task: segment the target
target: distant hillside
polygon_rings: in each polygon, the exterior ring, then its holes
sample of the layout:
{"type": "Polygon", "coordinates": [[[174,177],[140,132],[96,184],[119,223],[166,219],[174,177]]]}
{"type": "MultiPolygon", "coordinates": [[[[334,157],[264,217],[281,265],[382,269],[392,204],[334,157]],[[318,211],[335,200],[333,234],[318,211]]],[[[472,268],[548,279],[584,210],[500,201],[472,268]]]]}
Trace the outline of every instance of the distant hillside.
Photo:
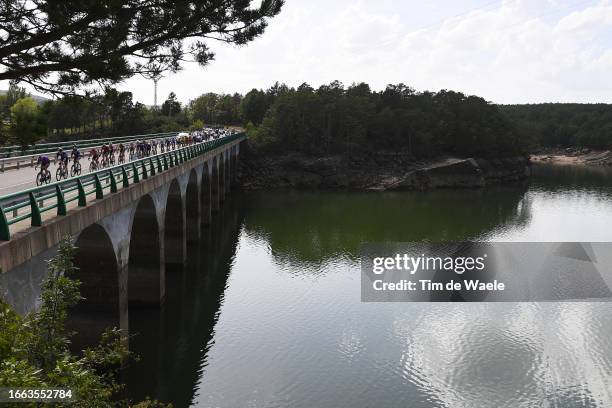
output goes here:
{"type": "Polygon", "coordinates": [[[500,110],[514,123],[518,131],[524,138],[528,138],[533,146],[558,147],[567,147],[571,146],[586,147],[598,149],[612,149],[612,104],[544,103],[546,104],[499,105],[500,110]]]}
{"type": "MultiPolygon", "coordinates": [[[[37,95],[31,94],[29,95],[39,104],[41,104],[52,99],[45,97],[37,95]]],[[[0,90],[0,95],[5,95],[8,91],[6,90],[0,90]]]]}

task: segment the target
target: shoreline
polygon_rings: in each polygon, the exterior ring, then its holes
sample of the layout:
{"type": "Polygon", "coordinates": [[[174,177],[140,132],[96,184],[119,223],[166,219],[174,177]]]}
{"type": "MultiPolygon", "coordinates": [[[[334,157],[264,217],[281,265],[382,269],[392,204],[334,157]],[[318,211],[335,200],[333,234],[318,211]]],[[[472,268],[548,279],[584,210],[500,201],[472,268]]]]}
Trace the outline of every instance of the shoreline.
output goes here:
{"type": "Polygon", "coordinates": [[[476,158],[443,157],[425,162],[415,160],[410,156],[394,152],[372,152],[372,154],[349,158],[341,156],[308,157],[295,154],[284,155],[256,156],[250,155],[241,162],[241,183],[244,190],[281,189],[285,188],[370,191],[427,190],[441,188],[477,188],[519,182],[530,177],[529,158],[521,156],[488,159],[476,158]]]}
{"type": "Polygon", "coordinates": [[[543,163],[563,165],[605,166],[612,166],[612,152],[609,150],[597,150],[573,148],[568,148],[564,149],[560,148],[556,148],[552,149],[546,149],[530,155],[530,161],[533,163],[543,163]]]}

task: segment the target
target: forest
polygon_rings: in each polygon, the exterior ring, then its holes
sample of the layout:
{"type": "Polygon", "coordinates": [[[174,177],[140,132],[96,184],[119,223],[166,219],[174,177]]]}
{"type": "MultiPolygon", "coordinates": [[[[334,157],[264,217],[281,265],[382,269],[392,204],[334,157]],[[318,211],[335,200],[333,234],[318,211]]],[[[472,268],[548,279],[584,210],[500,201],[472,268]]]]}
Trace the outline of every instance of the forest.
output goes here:
{"type": "Polygon", "coordinates": [[[544,147],[586,147],[594,149],[612,149],[612,105],[606,104],[545,103],[543,104],[506,105],[501,105],[500,109],[515,125],[521,137],[531,148],[544,147]]]}
{"type": "Polygon", "coordinates": [[[381,150],[402,151],[416,158],[424,158],[446,154],[464,156],[496,157],[520,154],[525,151],[525,146],[515,130],[513,123],[504,116],[496,106],[477,96],[468,96],[458,92],[444,90],[437,92],[419,92],[403,84],[389,85],[382,91],[372,91],[366,83],[353,84],[347,87],[337,81],[314,89],[306,83],[294,89],[278,83],[266,91],[252,90],[244,96],[240,111],[250,137],[261,150],[274,152],[295,151],[311,155],[350,154],[381,150]]]}
{"type": "Polygon", "coordinates": [[[501,157],[527,153],[541,147],[565,147],[572,146],[606,149],[612,148],[612,142],[608,135],[612,129],[612,107],[604,104],[565,104],[495,105],[482,98],[448,90],[419,92],[403,84],[389,85],[382,91],[373,91],[365,82],[346,86],[335,80],[316,89],[305,83],[296,88],[277,83],[265,90],[253,89],[244,95],[205,93],[183,105],[172,91],[159,107],[149,107],[134,101],[131,93],[108,88],[103,93],[86,96],[65,96],[54,100],[34,101],[23,88],[12,86],[0,98],[0,142],[26,146],[42,140],[54,141],[185,130],[220,124],[245,127],[254,151],[264,155],[291,152],[313,156],[362,154],[374,150],[400,151],[417,159],[445,155],[491,157],[501,157]]]}

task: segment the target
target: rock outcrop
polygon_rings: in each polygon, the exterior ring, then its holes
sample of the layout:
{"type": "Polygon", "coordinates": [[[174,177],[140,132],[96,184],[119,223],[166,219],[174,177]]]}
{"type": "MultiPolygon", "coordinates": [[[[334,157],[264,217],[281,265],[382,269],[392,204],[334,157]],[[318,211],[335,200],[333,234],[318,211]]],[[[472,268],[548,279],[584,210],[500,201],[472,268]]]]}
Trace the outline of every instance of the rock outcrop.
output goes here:
{"type": "Polygon", "coordinates": [[[379,152],[368,156],[354,157],[350,159],[338,156],[312,158],[294,155],[263,157],[245,156],[241,166],[242,187],[249,189],[294,188],[347,189],[364,190],[423,190],[435,188],[477,188],[522,180],[529,176],[529,160],[524,157],[515,157],[499,159],[460,158],[446,158],[429,162],[418,162],[407,155],[379,152]]]}

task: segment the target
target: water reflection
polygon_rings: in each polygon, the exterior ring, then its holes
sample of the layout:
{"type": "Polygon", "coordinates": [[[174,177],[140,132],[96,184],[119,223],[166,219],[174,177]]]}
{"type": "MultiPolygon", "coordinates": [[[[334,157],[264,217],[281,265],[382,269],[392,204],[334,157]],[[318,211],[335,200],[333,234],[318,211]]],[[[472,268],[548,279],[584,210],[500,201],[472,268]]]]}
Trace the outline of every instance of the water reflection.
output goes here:
{"type": "Polygon", "coordinates": [[[365,242],[410,241],[445,241],[473,239],[501,226],[508,225],[518,226],[528,224],[530,219],[530,203],[525,198],[526,186],[518,186],[468,190],[442,190],[423,192],[384,193],[332,192],[307,192],[285,191],[251,193],[245,201],[245,221],[246,232],[251,238],[270,245],[272,254],[281,266],[286,264],[296,268],[313,266],[345,256],[355,261],[361,244],[365,242]]]}
{"type": "Polygon", "coordinates": [[[143,358],[127,372],[129,394],[140,400],[146,395],[184,407],[399,407],[612,407],[612,305],[607,303],[491,303],[473,304],[361,303],[360,298],[359,243],[366,241],[454,240],[473,239],[508,240],[612,240],[612,205],[608,173],[541,167],[530,185],[486,190],[385,194],[277,192],[235,197],[234,208],[226,207],[224,216],[200,248],[190,248],[190,266],[168,276],[167,302],[163,310],[130,317],[130,327],[142,333],[131,344],[143,358]]]}
{"type": "Polygon", "coordinates": [[[236,247],[242,213],[236,208],[236,200],[228,200],[209,228],[204,229],[201,243],[188,247],[188,264],[182,269],[173,268],[167,271],[166,280],[167,290],[166,300],[161,310],[151,309],[130,310],[130,347],[139,357],[139,361],[131,363],[123,375],[128,385],[127,396],[135,401],[149,397],[162,401],[172,402],[175,407],[189,406],[194,397],[199,379],[206,366],[206,354],[213,338],[215,326],[236,247]]]}

